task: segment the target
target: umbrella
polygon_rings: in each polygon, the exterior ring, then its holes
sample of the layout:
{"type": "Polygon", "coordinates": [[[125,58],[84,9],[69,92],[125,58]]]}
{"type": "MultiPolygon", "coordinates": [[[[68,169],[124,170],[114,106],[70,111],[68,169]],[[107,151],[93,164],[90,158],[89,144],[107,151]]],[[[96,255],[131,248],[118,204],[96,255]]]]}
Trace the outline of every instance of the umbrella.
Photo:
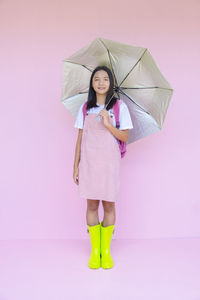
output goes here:
{"type": "Polygon", "coordinates": [[[69,57],[63,60],[63,70],[62,97],[61,101],[70,112],[74,118],[76,118],[80,105],[87,100],[89,88],[89,83],[92,71],[99,65],[104,65],[110,68],[114,77],[115,95],[127,104],[133,124],[133,129],[130,129],[129,139],[128,144],[161,130],[173,91],[169,83],[165,78],[159,69],[147,48],[139,47],[125,44],[103,38],[97,38],[69,57]]]}

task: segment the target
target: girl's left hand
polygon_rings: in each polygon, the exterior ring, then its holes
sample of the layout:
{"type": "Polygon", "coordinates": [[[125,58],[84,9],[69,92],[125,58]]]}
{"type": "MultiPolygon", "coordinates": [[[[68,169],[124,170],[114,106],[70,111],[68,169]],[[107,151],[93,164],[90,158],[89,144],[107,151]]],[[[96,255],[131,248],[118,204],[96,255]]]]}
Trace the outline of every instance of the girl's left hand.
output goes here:
{"type": "Polygon", "coordinates": [[[110,124],[109,115],[108,111],[106,109],[102,109],[98,115],[104,118],[103,119],[104,124],[106,127],[110,124]]]}

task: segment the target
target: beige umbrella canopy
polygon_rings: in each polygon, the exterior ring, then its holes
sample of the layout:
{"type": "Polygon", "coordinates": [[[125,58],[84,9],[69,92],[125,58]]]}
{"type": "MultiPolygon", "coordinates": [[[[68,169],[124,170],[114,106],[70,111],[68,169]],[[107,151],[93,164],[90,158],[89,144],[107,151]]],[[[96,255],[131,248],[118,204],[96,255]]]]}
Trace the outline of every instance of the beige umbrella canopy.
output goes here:
{"type": "Polygon", "coordinates": [[[104,65],[110,68],[113,74],[115,83],[115,90],[116,96],[124,101],[128,106],[132,121],[134,127],[130,131],[128,144],[161,130],[172,94],[173,90],[168,82],[164,77],[156,64],[147,48],[133,46],[102,38],[97,38],[88,45],[84,47],[63,61],[62,102],[72,115],[76,118],[80,106],[83,102],[87,101],[89,88],[89,83],[92,71],[99,65],[104,65]]]}

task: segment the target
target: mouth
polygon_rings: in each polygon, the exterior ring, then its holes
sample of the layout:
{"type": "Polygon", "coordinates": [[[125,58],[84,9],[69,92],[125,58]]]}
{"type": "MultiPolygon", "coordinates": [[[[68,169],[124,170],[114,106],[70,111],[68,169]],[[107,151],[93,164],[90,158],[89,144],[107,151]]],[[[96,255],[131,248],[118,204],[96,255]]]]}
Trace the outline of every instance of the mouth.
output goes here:
{"type": "Polygon", "coordinates": [[[97,88],[100,90],[104,90],[106,88],[101,87],[97,88]]]}

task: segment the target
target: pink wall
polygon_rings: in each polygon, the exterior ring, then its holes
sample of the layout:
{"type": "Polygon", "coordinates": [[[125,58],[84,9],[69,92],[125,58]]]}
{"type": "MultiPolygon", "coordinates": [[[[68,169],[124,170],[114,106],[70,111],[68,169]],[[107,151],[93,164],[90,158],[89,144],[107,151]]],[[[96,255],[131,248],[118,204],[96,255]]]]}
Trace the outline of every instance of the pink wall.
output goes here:
{"type": "MultiPolygon", "coordinates": [[[[114,1],[42,1],[9,0],[0,2],[0,18],[1,52],[0,60],[1,70],[1,169],[0,181],[1,185],[0,239],[35,238],[88,238],[86,231],[86,201],[79,198],[78,190],[72,179],[73,163],[77,131],[74,127],[74,120],[61,102],[62,60],[97,37],[102,37],[137,46],[147,47],[153,56],[162,72],[175,90],[167,114],[162,131],[128,146],[128,152],[122,163],[121,184],[121,200],[116,205],[117,218],[115,236],[119,238],[143,238],[194,237],[200,235],[199,166],[200,141],[199,136],[199,113],[200,107],[199,96],[200,38],[200,2],[195,0],[155,1],[123,1],[118,3],[114,1]]],[[[102,207],[99,216],[102,217],[102,207]]]]}

